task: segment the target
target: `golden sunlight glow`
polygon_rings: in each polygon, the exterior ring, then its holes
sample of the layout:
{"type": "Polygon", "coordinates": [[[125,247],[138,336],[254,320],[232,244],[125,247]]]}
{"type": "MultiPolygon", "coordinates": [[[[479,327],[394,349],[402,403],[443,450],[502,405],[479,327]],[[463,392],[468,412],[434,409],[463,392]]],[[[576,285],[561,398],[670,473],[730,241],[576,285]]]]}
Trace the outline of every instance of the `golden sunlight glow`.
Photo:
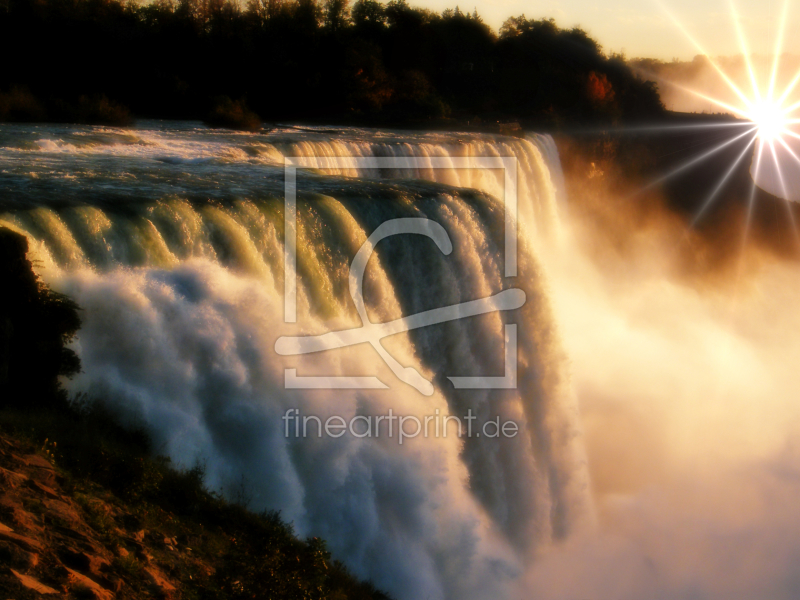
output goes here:
{"type": "Polygon", "coordinates": [[[783,109],[777,104],[769,100],[763,100],[754,106],[748,115],[749,119],[756,125],[759,138],[765,141],[773,141],[781,137],[787,129],[790,122],[783,109]]]}
{"type": "MultiPolygon", "coordinates": [[[[690,40],[724,84],[723,96],[670,81],[666,83],[742,120],[732,124],[730,139],[719,144],[711,151],[676,170],[682,170],[719,151],[743,136],[748,136],[749,143],[745,150],[755,143],[751,172],[754,184],[771,194],[787,200],[800,201],[800,119],[796,113],[800,110],[800,72],[787,75],[784,71],[780,78],[789,81],[788,85],[780,85],[779,76],[789,5],[787,0],[778,18],[772,62],[768,72],[757,73],[742,26],[743,22],[732,1],[731,14],[744,61],[743,77],[737,78],[733,72],[726,72],[722,62],[709,57],[700,44],[678,20],[662,5],[665,11],[684,35],[690,40]]],[[[702,209],[701,214],[733,172],[734,165],[725,175],[702,209]]],[[[736,160],[736,164],[745,157],[741,155],[736,160]]]]}

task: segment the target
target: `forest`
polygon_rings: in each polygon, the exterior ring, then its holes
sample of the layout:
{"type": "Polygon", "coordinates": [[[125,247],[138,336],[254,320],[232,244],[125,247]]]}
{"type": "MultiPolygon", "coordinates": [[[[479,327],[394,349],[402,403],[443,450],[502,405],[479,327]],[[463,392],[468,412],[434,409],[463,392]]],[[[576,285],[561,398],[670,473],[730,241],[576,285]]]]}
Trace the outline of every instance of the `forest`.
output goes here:
{"type": "Polygon", "coordinates": [[[135,117],[237,121],[242,128],[251,128],[263,121],[293,120],[384,125],[441,121],[467,123],[515,121],[556,128],[565,124],[626,122],[657,116],[664,111],[656,85],[637,76],[621,55],[606,55],[598,43],[580,28],[562,29],[552,20],[511,17],[495,32],[477,14],[449,8],[440,14],[410,5],[404,0],[356,0],[249,0],[245,6],[233,0],[158,0],[145,4],[115,0],[7,0],[0,7],[0,52],[9,59],[0,73],[0,121],[123,122],[135,117]]]}

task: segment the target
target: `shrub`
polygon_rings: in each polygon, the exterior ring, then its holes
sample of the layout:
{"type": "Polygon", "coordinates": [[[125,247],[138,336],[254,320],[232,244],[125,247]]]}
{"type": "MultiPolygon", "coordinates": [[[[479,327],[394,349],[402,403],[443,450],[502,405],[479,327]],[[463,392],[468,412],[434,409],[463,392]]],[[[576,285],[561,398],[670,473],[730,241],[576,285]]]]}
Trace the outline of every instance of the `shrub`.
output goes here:
{"type": "Polygon", "coordinates": [[[247,131],[256,131],[261,129],[262,125],[260,117],[255,113],[248,109],[244,100],[233,101],[227,96],[216,98],[212,109],[205,120],[206,124],[212,127],[219,127],[247,131]]]}
{"type": "Polygon", "coordinates": [[[90,97],[86,96],[81,96],[78,101],[76,119],[77,122],[88,124],[108,125],[115,126],[132,124],[133,120],[127,107],[110,100],[104,95],[90,97]]]}
{"type": "Polygon", "coordinates": [[[51,120],[59,122],[71,122],[85,124],[116,126],[125,126],[133,122],[130,112],[125,106],[113,101],[101,94],[90,96],[82,95],[75,101],[56,100],[52,102],[49,116],[51,120]]]}
{"type": "Polygon", "coordinates": [[[19,87],[13,87],[9,93],[0,93],[0,122],[34,122],[44,120],[46,113],[43,106],[30,92],[27,88],[19,87]]]}

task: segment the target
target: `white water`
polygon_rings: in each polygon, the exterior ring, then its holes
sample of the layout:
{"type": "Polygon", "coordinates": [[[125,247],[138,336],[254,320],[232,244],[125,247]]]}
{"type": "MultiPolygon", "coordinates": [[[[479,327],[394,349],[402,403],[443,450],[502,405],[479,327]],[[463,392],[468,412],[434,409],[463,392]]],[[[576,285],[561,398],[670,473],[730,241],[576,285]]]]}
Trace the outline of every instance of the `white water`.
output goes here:
{"type": "Polygon", "coordinates": [[[502,598],[541,550],[591,519],[576,405],[536,248],[558,244],[563,184],[552,139],[534,136],[526,140],[478,135],[393,133],[358,130],[285,130],[256,135],[154,125],[131,131],[54,128],[4,128],[0,156],[5,212],[0,221],[27,233],[34,244],[46,281],[75,298],[85,313],[77,347],[85,373],[71,384],[102,399],[127,419],[145,424],[162,450],[183,464],[205,463],[209,485],[231,491],[244,479],[255,508],[279,509],[301,534],[326,537],[336,557],[400,598],[502,598]],[[309,356],[280,357],[272,350],[278,336],[325,332],[360,324],[346,288],[348,264],[370,232],[387,219],[412,216],[433,218],[449,233],[455,252],[444,257],[427,237],[383,240],[366,270],[365,299],[373,322],[484,297],[513,286],[524,290],[529,301],[519,311],[460,320],[395,336],[384,345],[403,365],[415,367],[437,387],[430,398],[397,381],[370,346],[359,346],[309,356]],[[417,416],[478,414],[478,424],[498,417],[518,423],[522,433],[514,438],[458,437],[406,439],[342,437],[286,437],[282,417],[290,407],[317,417],[396,414],[417,416]],[[515,156],[519,162],[520,247],[517,278],[504,278],[502,173],[449,169],[371,172],[324,169],[326,158],[349,156],[515,156]],[[321,171],[302,173],[298,181],[298,325],[283,323],[283,156],[319,156],[321,171]],[[446,376],[503,375],[504,322],[518,323],[518,388],[511,390],[454,390],[446,376]],[[387,390],[285,390],[283,370],[295,367],[300,375],[375,375],[390,386],[387,390]]]}

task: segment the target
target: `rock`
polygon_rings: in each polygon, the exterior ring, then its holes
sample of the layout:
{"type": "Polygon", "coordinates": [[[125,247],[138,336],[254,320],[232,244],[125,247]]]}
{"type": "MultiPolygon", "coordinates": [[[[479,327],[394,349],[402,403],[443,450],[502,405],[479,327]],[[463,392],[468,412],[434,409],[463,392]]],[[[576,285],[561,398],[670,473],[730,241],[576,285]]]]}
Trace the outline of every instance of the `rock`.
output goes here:
{"type": "Polygon", "coordinates": [[[146,532],[145,530],[142,530],[135,532],[132,536],[134,540],[140,543],[142,543],[143,542],[145,538],[146,532]]]}
{"type": "Polygon", "coordinates": [[[11,572],[25,588],[38,592],[40,594],[59,594],[58,591],[43,584],[30,576],[21,574],[10,568],[11,572]]]}
{"type": "Polygon", "coordinates": [[[81,521],[80,517],[76,510],[69,504],[60,500],[44,499],[43,503],[52,515],[70,524],[76,524],[81,521]]]}
{"type": "Polygon", "coordinates": [[[99,574],[110,566],[110,562],[102,557],[84,552],[82,555],[84,558],[87,565],[86,571],[95,574],[99,574]]]}
{"type": "Polygon", "coordinates": [[[65,568],[68,573],[69,585],[71,588],[80,587],[87,589],[92,593],[96,600],[113,600],[114,594],[104,588],[99,584],[91,579],[67,567],[65,568]]]}
{"type": "Polygon", "coordinates": [[[63,546],[59,550],[58,554],[64,564],[81,572],[96,575],[101,575],[101,572],[110,565],[109,561],[99,556],[67,546],[63,546]]]}
{"type": "Polygon", "coordinates": [[[63,526],[55,524],[49,526],[50,530],[71,539],[83,547],[95,547],[95,542],[83,532],[77,531],[73,528],[63,526]]]}
{"type": "Polygon", "coordinates": [[[28,464],[25,458],[22,457],[14,453],[11,454],[11,459],[15,462],[20,463],[24,465],[28,464]]]}
{"type": "Polygon", "coordinates": [[[11,532],[6,532],[0,531],[0,540],[4,540],[15,544],[27,550],[35,552],[40,552],[43,547],[42,543],[36,540],[11,532]]]}
{"type": "Polygon", "coordinates": [[[0,524],[0,532],[4,532],[9,533],[13,532],[13,529],[1,523],[0,524]]]}
{"type": "Polygon", "coordinates": [[[23,531],[29,534],[35,533],[38,534],[42,532],[42,521],[41,517],[35,515],[25,510],[20,506],[16,506],[12,508],[12,517],[16,532],[19,533],[23,531]]]}
{"type": "Polygon", "coordinates": [[[61,500],[62,496],[55,491],[55,490],[48,486],[35,480],[30,480],[28,485],[32,488],[42,493],[52,499],[61,500]]]}
{"type": "Polygon", "coordinates": [[[0,468],[0,478],[7,488],[15,489],[29,478],[26,475],[5,469],[0,468]]]}
{"type": "Polygon", "coordinates": [[[38,455],[32,454],[21,458],[22,462],[31,467],[45,469],[43,470],[54,471],[53,465],[46,459],[38,455]]]}
{"type": "Polygon", "coordinates": [[[170,597],[176,590],[175,586],[171,584],[164,574],[154,567],[145,567],[144,570],[150,583],[157,593],[164,597],[170,597]]]}
{"type": "Polygon", "coordinates": [[[17,545],[7,541],[0,541],[0,561],[10,566],[13,566],[22,570],[27,570],[38,565],[39,561],[39,556],[24,549],[17,545]]]}
{"type": "Polygon", "coordinates": [[[142,528],[142,522],[141,518],[129,513],[125,513],[121,515],[121,521],[123,526],[128,530],[138,530],[142,528]]]}
{"type": "Polygon", "coordinates": [[[45,485],[52,488],[56,487],[58,483],[57,481],[58,477],[54,471],[41,468],[36,468],[31,471],[30,478],[44,484],[45,485]]]}
{"type": "Polygon", "coordinates": [[[125,548],[121,546],[119,546],[115,549],[115,553],[121,558],[126,558],[130,555],[129,551],[125,548]]]}
{"type": "Polygon", "coordinates": [[[126,539],[128,546],[133,548],[133,550],[138,558],[147,562],[148,562],[153,558],[147,553],[148,548],[141,542],[136,539],[136,537],[126,539]]]}

